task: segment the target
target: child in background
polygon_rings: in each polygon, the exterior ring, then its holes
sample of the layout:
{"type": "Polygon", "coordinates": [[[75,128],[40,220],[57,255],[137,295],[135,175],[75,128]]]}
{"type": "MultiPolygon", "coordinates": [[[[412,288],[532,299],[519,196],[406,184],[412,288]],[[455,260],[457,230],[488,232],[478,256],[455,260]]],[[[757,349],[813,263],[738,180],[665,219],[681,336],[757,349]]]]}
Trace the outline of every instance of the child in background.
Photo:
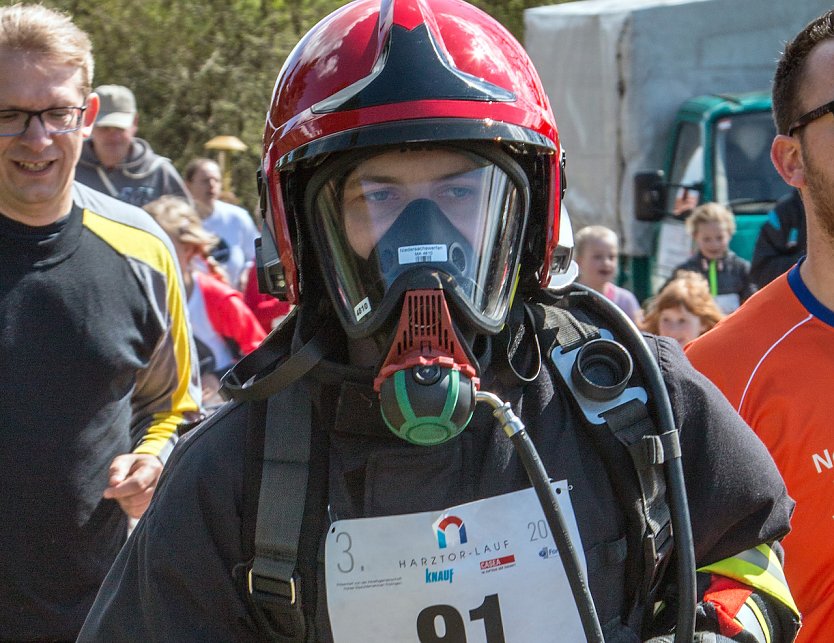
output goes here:
{"type": "Polygon", "coordinates": [[[724,315],[717,305],[709,290],[709,284],[701,274],[690,271],[680,271],[649,303],[642,329],[655,334],[670,337],[677,340],[682,347],[689,342],[713,327],[724,315]]]}
{"type": "Polygon", "coordinates": [[[616,304],[635,322],[639,322],[643,315],[639,304],[633,293],[614,284],[618,268],[619,244],[617,234],[612,230],[602,225],[593,225],[581,228],[576,234],[574,241],[575,252],[574,257],[579,268],[579,275],[577,281],[601,293],[616,304]]]}
{"type": "Polygon", "coordinates": [[[208,411],[224,402],[219,395],[220,378],[239,358],[255,349],[266,335],[256,317],[243,301],[242,295],[214,274],[214,264],[208,260],[210,250],[218,243],[218,237],[206,231],[198,214],[188,203],[178,197],[164,196],[144,206],[171,239],[181,268],[183,283],[187,296],[189,319],[200,362],[200,370],[203,389],[203,403],[208,411]]]}
{"type": "Polygon", "coordinates": [[[696,207],[686,221],[687,230],[698,249],[695,255],[677,267],[673,273],[673,278],[680,271],[692,271],[700,273],[707,279],[709,291],[722,311],[727,314],[733,311],[757,290],[750,276],[750,263],[729,250],[729,244],[736,229],[734,215],[728,208],[717,203],[709,202],[696,207]]]}

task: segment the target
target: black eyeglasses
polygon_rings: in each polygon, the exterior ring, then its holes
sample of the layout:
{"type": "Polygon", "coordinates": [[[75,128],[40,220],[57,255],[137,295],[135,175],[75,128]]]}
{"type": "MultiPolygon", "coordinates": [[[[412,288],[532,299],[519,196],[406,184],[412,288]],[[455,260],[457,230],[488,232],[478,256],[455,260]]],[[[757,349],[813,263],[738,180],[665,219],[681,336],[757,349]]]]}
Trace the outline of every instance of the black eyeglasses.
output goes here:
{"type": "Polygon", "coordinates": [[[81,127],[83,114],[87,107],[69,107],[57,107],[36,111],[12,109],[0,109],[0,137],[9,137],[23,135],[28,128],[33,117],[37,117],[48,134],[52,135],[69,133],[76,131],[81,127]]]}
{"type": "Polygon", "coordinates": [[[795,131],[805,126],[828,113],[834,114],[834,101],[831,101],[799,117],[788,129],[788,136],[792,136],[795,131]]]}

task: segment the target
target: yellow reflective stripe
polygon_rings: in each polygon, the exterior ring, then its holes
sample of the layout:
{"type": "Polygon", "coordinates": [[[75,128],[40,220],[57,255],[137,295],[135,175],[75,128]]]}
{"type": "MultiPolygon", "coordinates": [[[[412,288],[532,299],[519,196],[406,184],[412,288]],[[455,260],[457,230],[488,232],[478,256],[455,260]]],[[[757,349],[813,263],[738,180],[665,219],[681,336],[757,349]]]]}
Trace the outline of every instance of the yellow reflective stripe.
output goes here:
{"type": "Polygon", "coordinates": [[[771,548],[766,545],[760,545],[755,548],[747,550],[738,554],[734,557],[745,561],[765,569],[775,576],[781,579],[784,584],[787,584],[780,562],[771,548]]]}
{"type": "Polygon", "coordinates": [[[788,587],[780,561],[771,548],[767,545],[763,544],[734,556],[700,568],[698,572],[713,573],[727,577],[765,592],[788,607],[799,617],[799,612],[788,587]]]}

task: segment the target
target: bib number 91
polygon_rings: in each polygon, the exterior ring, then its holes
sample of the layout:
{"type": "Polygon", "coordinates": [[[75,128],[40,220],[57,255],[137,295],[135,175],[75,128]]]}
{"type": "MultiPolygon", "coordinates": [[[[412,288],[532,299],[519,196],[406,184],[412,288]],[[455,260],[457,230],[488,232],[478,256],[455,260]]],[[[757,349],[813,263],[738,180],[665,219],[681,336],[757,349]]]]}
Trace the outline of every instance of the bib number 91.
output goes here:
{"type": "MultiPolygon", "coordinates": [[[[420,643],[466,643],[466,629],[463,617],[457,609],[449,605],[440,604],[427,607],[420,612],[417,618],[417,633],[420,643]],[[438,625],[442,626],[443,635],[438,634],[438,625]]],[[[492,594],[485,597],[481,605],[469,611],[469,621],[483,620],[487,643],[505,643],[504,633],[499,601],[497,594],[492,594]]]]}

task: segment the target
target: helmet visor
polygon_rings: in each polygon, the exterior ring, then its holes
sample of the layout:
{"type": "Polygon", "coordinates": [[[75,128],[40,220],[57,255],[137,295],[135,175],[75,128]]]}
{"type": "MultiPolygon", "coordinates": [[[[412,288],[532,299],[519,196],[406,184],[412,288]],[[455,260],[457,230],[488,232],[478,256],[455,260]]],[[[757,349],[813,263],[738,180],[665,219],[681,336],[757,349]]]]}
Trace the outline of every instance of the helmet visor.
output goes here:
{"type": "Polygon", "coordinates": [[[415,287],[415,275],[433,273],[472,325],[486,332],[496,332],[504,322],[515,279],[528,202],[526,177],[520,167],[506,154],[482,155],[446,147],[390,149],[353,155],[321,168],[308,187],[308,209],[324,272],[343,321],[350,335],[363,336],[377,330],[404,291],[415,287]]]}

